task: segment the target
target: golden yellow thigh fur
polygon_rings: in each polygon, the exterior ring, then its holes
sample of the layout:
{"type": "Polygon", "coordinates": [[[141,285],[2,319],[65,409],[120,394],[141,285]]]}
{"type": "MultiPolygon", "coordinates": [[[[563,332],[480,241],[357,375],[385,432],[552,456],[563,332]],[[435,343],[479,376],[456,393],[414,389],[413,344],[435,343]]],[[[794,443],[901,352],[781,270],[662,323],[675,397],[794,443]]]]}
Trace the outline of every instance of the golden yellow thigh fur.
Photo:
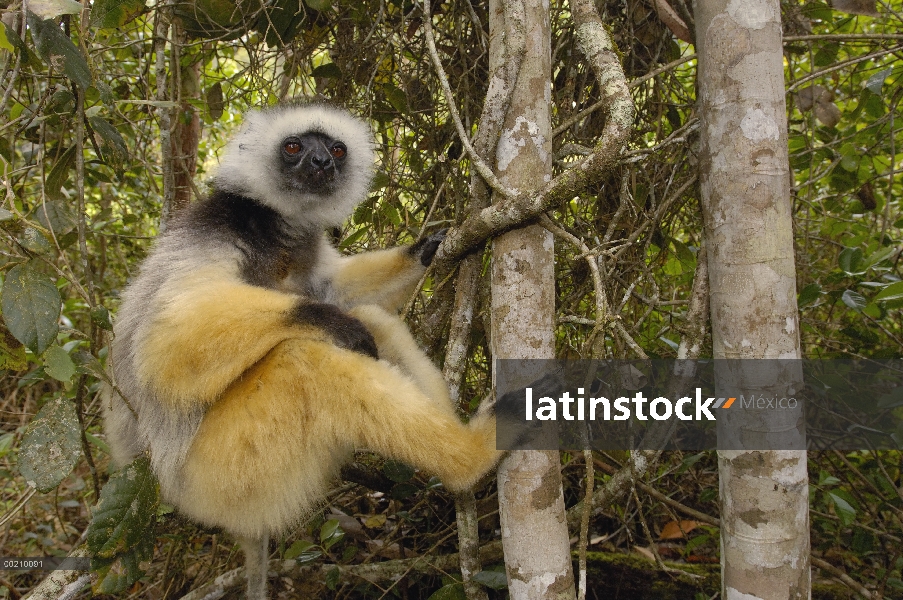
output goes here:
{"type": "Polygon", "coordinates": [[[405,462],[439,476],[447,486],[457,491],[473,484],[494,465],[499,455],[495,448],[495,418],[484,414],[464,426],[451,410],[422,393],[414,382],[389,364],[320,341],[296,339],[283,342],[228,389],[208,411],[195,438],[183,470],[184,478],[180,497],[171,499],[184,513],[207,524],[223,526],[237,534],[249,537],[281,531],[313,509],[331,484],[339,466],[353,449],[367,449],[405,462]]]}

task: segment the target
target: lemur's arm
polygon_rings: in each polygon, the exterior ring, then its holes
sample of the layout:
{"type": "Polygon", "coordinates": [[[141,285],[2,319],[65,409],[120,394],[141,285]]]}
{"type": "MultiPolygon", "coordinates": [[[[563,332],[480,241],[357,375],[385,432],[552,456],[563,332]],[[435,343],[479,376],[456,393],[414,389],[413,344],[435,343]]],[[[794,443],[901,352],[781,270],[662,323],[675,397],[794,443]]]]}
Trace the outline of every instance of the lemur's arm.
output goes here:
{"type": "Polygon", "coordinates": [[[446,235],[444,230],[424,238],[412,246],[405,246],[363,253],[352,256],[336,258],[332,275],[332,283],[344,304],[350,306],[374,304],[393,312],[398,311],[413,291],[414,286],[418,283],[426,268],[431,262],[439,245],[446,235]]]}

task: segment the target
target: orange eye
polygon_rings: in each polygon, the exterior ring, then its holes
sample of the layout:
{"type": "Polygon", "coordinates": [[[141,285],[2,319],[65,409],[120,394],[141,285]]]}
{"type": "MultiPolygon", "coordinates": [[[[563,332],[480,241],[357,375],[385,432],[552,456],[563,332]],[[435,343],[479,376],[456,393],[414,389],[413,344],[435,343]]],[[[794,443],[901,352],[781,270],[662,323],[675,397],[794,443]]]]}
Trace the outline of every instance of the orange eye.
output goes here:
{"type": "Polygon", "coordinates": [[[287,154],[292,155],[296,154],[301,151],[301,144],[297,142],[291,141],[284,144],[284,150],[287,154]]]}
{"type": "Polygon", "coordinates": [[[342,145],[334,145],[330,150],[331,155],[336,159],[340,159],[344,157],[347,153],[346,148],[342,145]]]}

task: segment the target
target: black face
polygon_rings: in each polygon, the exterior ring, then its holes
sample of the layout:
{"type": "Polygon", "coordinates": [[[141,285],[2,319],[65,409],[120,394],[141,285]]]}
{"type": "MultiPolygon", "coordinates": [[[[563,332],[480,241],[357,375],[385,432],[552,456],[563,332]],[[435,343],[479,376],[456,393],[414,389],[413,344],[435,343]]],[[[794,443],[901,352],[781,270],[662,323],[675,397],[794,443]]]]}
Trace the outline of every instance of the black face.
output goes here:
{"type": "Polygon", "coordinates": [[[289,136],[282,141],[281,152],[283,171],[288,177],[289,184],[300,191],[327,191],[338,176],[347,156],[347,148],[345,144],[320,133],[307,133],[297,136],[289,136]]]}

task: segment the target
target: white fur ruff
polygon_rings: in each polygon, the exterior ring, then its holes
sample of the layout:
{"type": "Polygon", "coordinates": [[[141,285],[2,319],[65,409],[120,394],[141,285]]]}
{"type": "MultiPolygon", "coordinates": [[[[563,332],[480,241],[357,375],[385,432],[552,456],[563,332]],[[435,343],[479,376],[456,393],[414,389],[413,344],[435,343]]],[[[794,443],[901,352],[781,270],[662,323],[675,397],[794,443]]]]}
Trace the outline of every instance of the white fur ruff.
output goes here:
{"type": "Polygon", "coordinates": [[[297,221],[323,227],[340,225],[367,196],[376,160],[372,132],[367,124],[342,109],[323,104],[298,104],[278,106],[248,113],[239,131],[225,147],[214,180],[215,187],[220,190],[252,198],[274,209],[289,221],[297,221]],[[299,136],[309,132],[318,132],[342,142],[347,146],[348,153],[335,186],[338,192],[332,195],[300,192],[281,185],[282,177],[280,173],[282,140],[293,135],[299,136]]]}

